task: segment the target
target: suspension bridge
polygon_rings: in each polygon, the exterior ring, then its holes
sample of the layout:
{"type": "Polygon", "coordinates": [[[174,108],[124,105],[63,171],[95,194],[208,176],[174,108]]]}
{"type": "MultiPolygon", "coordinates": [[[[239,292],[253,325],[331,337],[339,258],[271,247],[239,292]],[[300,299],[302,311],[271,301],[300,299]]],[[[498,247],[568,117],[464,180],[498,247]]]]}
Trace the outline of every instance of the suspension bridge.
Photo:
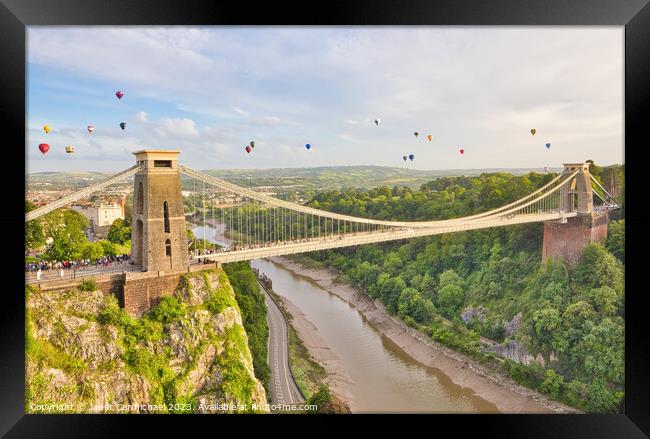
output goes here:
{"type": "Polygon", "coordinates": [[[137,164],[100,182],[26,213],[26,222],[73,203],[111,185],[134,177],[132,237],[132,260],[144,271],[170,271],[186,268],[198,259],[224,263],[420,237],[455,232],[537,222],[564,224],[577,217],[594,217],[619,207],[614,199],[589,172],[589,163],[569,163],[564,165],[564,170],[543,186],[519,200],[489,211],[454,219],[422,221],[395,221],[356,217],[322,210],[284,200],[234,184],[178,163],[179,151],[159,150],[144,150],[135,153],[137,164]],[[200,205],[199,220],[224,225],[232,243],[215,251],[188,252],[185,218],[186,214],[181,189],[181,174],[201,184],[202,193],[194,192],[194,200],[200,205]],[[594,207],[593,195],[602,201],[594,207]],[[222,199],[234,199],[238,202],[222,203],[222,199]]]}

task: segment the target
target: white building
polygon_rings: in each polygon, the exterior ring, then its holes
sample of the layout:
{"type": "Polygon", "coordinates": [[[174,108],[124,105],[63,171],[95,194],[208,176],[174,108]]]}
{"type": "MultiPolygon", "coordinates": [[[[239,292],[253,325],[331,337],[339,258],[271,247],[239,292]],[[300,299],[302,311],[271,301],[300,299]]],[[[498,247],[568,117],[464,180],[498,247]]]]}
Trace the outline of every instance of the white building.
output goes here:
{"type": "Polygon", "coordinates": [[[72,209],[84,215],[89,221],[92,228],[110,226],[117,218],[124,219],[124,206],[116,203],[108,204],[101,204],[89,207],[83,206],[72,206],[72,209]]]}

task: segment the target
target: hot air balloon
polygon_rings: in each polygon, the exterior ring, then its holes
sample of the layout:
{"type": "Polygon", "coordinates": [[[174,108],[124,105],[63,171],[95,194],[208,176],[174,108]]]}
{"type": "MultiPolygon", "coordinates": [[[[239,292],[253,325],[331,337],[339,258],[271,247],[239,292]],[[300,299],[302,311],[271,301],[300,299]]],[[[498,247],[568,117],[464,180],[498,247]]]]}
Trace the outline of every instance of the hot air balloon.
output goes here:
{"type": "Polygon", "coordinates": [[[43,129],[46,132],[44,133],[49,133],[51,129],[49,125],[45,125],[44,124],[43,129]]]}
{"type": "Polygon", "coordinates": [[[459,151],[462,156],[464,153],[464,149],[460,149],[460,151],[459,151]]]}
{"type": "Polygon", "coordinates": [[[536,129],[534,128],[530,130],[531,134],[534,136],[536,132],[536,129]]]}
{"type": "Polygon", "coordinates": [[[305,147],[308,151],[309,150],[311,149],[311,144],[306,144],[305,147]]]}
{"type": "Polygon", "coordinates": [[[374,122],[377,126],[379,125],[380,121],[380,119],[375,119],[374,122]]]}
{"type": "Polygon", "coordinates": [[[115,94],[118,99],[121,99],[124,95],[123,91],[117,91],[115,94]]]}
{"type": "Polygon", "coordinates": [[[255,143],[256,142],[252,141],[251,140],[250,145],[253,149],[255,147],[255,143]]]}
{"type": "Polygon", "coordinates": [[[126,123],[125,122],[121,122],[120,125],[121,129],[124,130],[125,130],[126,126],[126,123]]]}
{"type": "Polygon", "coordinates": [[[408,157],[405,155],[402,157],[404,162],[405,161],[406,161],[408,157]]]}
{"type": "Polygon", "coordinates": [[[548,150],[551,146],[551,144],[550,143],[546,143],[546,145],[545,145],[548,150]]]}
{"type": "Polygon", "coordinates": [[[432,135],[428,135],[427,137],[429,141],[432,141],[432,135]]]}
{"type": "Polygon", "coordinates": [[[252,151],[252,147],[249,145],[248,144],[245,148],[246,152],[249,153],[252,151]]]}
{"type": "Polygon", "coordinates": [[[415,156],[413,155],[415,154],[411,154],[407,157],[411,160],[409,161],[413,161],[415,156]]]}
{"type": "Polygon", "coordinates": [[[419,132],[414,132],[414,136],[417,137],[419,136],[419,132]]]}
{"type": "Polygon", "coordinates": [[[88,125],[87,128],[88,132],[91,133],[93,132],[95,128],[94,125],[88,125]]]}
{"type": "Polygon", "coordinates": [[[69,154],[74,153],[74,147],[70,145],[69,145],[65,147],[65,152],[69,154]]]}
{"type": "Polygon", "coordinates": [[[49,144],[42,143],[44,144],[39,144],[38,148],[42,153],[44,155],[48,152],[50,147],[49,144]]]}

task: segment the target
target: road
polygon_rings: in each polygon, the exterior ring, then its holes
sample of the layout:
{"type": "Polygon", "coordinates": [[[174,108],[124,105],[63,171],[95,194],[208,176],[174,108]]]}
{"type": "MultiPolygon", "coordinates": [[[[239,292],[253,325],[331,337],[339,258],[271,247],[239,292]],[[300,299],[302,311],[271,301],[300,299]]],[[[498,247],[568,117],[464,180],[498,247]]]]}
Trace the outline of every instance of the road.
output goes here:
{"type": "Polygon", "coordinates": [[[297,404],[304,401],[301,393],[294,381],[292,377],[289,365],[288,342],[288,337],[287,324],[281,311],[263,287],[260,285],[264,294],[267,307],[267,320],[269,328],[268,357],[268,361],[271,371],[271,380],[270,384],[271,398],[272,403],[277,404],[297,404]]]}

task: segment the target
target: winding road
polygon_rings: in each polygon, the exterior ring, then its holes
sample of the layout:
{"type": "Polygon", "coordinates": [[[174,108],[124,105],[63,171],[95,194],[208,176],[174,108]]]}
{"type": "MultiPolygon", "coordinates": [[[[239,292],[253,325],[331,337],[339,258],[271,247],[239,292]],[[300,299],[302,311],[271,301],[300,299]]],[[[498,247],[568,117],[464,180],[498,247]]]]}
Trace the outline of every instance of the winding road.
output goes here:
{"type": "Polygon", "coordinates": [[[268,357],[268,361],[271,371],[271,378],[270,387],[272,404],[297,404],[305,401],[292,376],[289,364],[288,341],[288,333],[287,324],[282,313],[276,304],[261,284],[259,285],[264,293],[267,309],[267,320],[269,328],[268,357]]]}

